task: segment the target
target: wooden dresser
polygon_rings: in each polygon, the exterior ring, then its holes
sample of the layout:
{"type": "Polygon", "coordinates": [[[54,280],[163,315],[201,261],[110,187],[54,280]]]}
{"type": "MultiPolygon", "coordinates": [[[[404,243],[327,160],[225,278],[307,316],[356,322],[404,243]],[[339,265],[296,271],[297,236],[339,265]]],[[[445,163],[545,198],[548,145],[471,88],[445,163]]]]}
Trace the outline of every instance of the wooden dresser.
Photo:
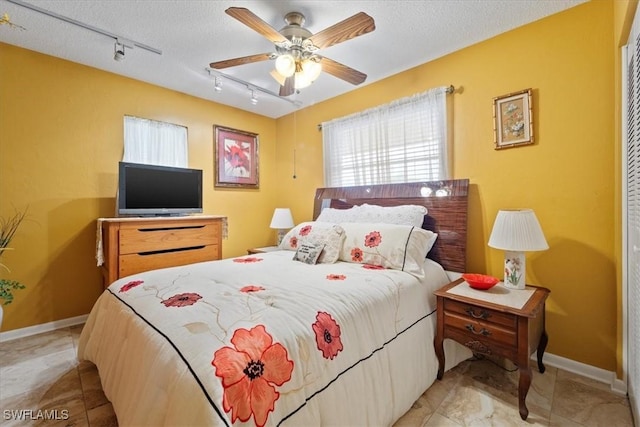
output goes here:
{"type": "Polygon", "coordinates": [[[220,259],[222,252],[221,243],[225,216],[200,216],[133,218],[98,218],[98,256],[102,248],[102,264],[100,255],[97,258],[102,270],[104,288],[119,278],[150,270],[220,259]]]}

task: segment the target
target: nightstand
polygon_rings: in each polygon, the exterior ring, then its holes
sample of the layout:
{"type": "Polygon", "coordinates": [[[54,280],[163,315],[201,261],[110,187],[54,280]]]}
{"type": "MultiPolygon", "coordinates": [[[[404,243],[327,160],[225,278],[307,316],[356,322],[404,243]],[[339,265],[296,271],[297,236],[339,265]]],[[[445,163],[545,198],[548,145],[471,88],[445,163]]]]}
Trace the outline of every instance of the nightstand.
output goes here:
{"type": "Polygon", "coordinates": [[[544,287],[526,286],[526,290],[517,290],[506,288],[501,283],[486,291],[472,289],[461,277],[435,292],[437,299],[437,330],[434,344],[439,363],[437,378],[442,379],[444,373],[445,359],[443,344],[444,338],[450,338],[468,347],[476,354],[503,357],[510,360],[518,366],[519,374],[518,398],[520,416],[525,421],[529,413],[525,401],[531,383],[532,373],[529,364],[531,354],[536,350],[538,369],[542,374],[545,370],[542,360],[548,339],[545,327],[545,303],[550,291],[544,287]]]}
{"type": "Polygon", "coordinates": [[[281,249],[277,246],[267,246],[269,247],[251,248],[247,250],[248,254],[249,255],[277,251],[281,249]]]}

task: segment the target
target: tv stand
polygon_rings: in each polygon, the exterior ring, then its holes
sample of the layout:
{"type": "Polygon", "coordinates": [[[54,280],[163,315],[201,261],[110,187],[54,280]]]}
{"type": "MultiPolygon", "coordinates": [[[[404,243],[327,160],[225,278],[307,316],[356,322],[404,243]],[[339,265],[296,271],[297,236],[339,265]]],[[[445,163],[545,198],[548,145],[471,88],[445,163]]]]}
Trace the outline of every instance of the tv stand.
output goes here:
{"type": "Polygon", "coordinates": [[[101,266],[104,288],[117,279],[149,270],[176,266],[199,262],[221,259],[222,247],[221,243],[223,223],[227,218],[220,216],[197,215],[197,216],[102,218],[98,219],[99,228],[101,235],[104,260],[101,266]]]}

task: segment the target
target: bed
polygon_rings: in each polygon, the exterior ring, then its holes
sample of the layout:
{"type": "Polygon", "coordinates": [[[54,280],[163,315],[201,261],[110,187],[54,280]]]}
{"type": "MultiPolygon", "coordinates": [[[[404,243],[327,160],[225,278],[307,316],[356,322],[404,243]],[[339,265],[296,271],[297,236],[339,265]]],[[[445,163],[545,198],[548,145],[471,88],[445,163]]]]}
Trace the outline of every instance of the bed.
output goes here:
{"type": "MultiPolygon", "coordinates": [[[[92,310],[80,337],[77,357],[96,363],[106,397],[111,401],[120,425],[389,425],[402,416],[435,379],[438,367],[433,345],[435,333],[435,298],[432,292],[450,282],[455,272],[464,272],[466,235],[467,179],[425,183],[317,189],[314,204],[314,221],[299,224],[286,235],[278,251],[145,272],[114,281],[102,294],[92,310]],[[416,207],[427,207],[416,226],[416,207]]],[[[447,369],[470,356],[469,350],[453,342],[445,342],[447,369]]]]}

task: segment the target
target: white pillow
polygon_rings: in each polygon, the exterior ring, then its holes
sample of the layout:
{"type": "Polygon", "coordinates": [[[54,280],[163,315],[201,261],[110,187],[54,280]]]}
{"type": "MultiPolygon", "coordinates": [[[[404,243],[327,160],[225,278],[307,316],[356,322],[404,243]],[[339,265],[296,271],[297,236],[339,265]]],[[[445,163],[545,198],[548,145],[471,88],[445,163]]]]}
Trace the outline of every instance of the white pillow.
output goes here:
{"type": "Polygon", "coordinates": [[[424,216],[427,212],[427,208],[423,206],[417,205],[383,206],[364,204],[360,206],[359,216],[360,218],[359,222],[382,223],[392,224],[409,225],[421,228],[424,220],[424,216]]]}
{"type": "Polygon", "coordinates": [[[416,205],[382,206],[365,204],[346,209],[326,208],[322,210],[316,221],[322,222],[343,223],[347,222],[354,223],[381,223],[407,225],[418,227],[422,227],[424,217],[427,213],[427,207],[416,205]]]}
{"type": "Polygon", "coordinates": [[[327,222],[336,224],[344,222],[358,222],[358,212],[361,206],[354,206],[348,209],[324,208],[319,215],[316,220],[318,222],[327,222]]]}
{"type": "Polygon", "coordinates": [[[344,230],[339,225],[325,222],[303,222],[292,229],[285,235],[279,247],[280,249],[297,251],[298,248],[304,243],[315,245],[325,245],[318,259],[318,263],[334,263],[338,260],[344,239],[344,230]]]}
{"type": "Polygon", "coordinates": [[[345,239],[339,259],[347,262],[380,265],[386,268],[404,271],[419,277],[424,277],[423,264],[427,254],[435,242],[438,234],[417,227],[404,225],[380,223],[376,224],[368,223],[342,223],[341,226],[345,233],[345,239]]]}

